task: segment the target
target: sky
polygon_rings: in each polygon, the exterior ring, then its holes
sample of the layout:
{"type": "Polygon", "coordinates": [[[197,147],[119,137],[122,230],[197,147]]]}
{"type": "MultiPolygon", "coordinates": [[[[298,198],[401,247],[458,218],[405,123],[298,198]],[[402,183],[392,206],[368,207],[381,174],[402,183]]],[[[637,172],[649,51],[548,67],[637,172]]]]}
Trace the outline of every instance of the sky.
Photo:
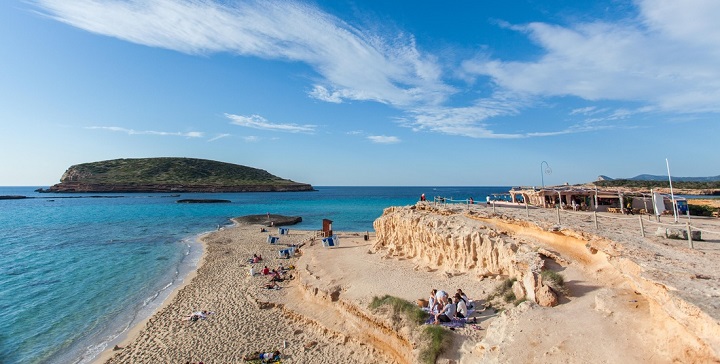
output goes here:
{"type": "Polygon", "coordinates": [[[620,178],[646,174],[666,175],[668,164],[673,176],[695,177],[720,175],[720,122],[720,2],[713,0],[561,1],[553,0],[361,1],[61,0],[9,0],[0,3],[0,186],[46,186],[56,183],[70,165],[118,158],[183,157],[210,159],[263,169],[280,177],[318,186],[534,186],[595,181],[599,175],[620,178]]]}

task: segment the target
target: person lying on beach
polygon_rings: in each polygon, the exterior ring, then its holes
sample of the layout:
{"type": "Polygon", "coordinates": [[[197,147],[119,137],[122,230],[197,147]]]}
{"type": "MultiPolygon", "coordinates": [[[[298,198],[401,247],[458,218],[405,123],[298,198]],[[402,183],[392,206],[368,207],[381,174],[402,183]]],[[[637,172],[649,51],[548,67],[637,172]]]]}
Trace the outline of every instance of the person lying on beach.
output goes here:
{"type": "Polygon", "coordinates": [[[262,288],[269,289],[274,289],[278,290],[281,288],[277,283],[276,281],[271,281],[263,286],[262,288]]]}
{"type": "Polygon", "coordinates": [[[281,353],[277,350],[273,352],[255,352],[251,354],[247,355],[243,358],[246,361],[261,360],[266,362],[279,361],[281,357],[281,353]]]}
{"type": "Polygon", "coordinates": [[[203,311],[198,311],[186,316],[183,320],[194,322],[199,320],[202,319],[206,319],[208,315],[214,313],[206,310],[201,310],[203,311]]]}
{"type": "Polygon", "coordinates": [[[270,280],[272,282],[282,282],[286,280],[290,280],[294,278],[292,275],[287,276],[275,275],[277,276],[273,276],[270,280]]]}

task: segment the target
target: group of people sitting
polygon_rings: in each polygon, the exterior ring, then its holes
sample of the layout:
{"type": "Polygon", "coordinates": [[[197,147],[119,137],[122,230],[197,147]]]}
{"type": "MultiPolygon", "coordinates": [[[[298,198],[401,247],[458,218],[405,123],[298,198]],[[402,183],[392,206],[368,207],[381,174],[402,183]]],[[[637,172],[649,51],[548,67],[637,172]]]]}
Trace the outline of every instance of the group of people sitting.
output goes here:
{"type": "Polygon", "coordinates": [[[248,259],[248,263],[255,264],[253,263],[258,263],[263,260],[262,256],[257,254],[253,254],[253,257],[252,257],[248,259]]]}
{"type": "Polygon", "coordinates": [[[451,322],[453,319],[458,318],[464,319],[468,318],[468,311],[473,308],[473,304],[468,298],[466,294],[460,288],[451,298],[448,293],[442,290],[432,289],[428,301],[428,310],[435,318],[434,323],[438,324],[442,322],[451,322]]]}
{"type": "Polygon", "coordinates": [[[277,282],[282,282],[286,280],[290,280],[294,278],[292,274],[289,273],[289,271],[295,268],[291,265],[285,268],[282,264],[276,269],[269,269],[266,265],[261,272],[263,275],[267,275],[271,276],[269,282],[264,285],[263,288],[270,289],[281,289],[277,282]]]}

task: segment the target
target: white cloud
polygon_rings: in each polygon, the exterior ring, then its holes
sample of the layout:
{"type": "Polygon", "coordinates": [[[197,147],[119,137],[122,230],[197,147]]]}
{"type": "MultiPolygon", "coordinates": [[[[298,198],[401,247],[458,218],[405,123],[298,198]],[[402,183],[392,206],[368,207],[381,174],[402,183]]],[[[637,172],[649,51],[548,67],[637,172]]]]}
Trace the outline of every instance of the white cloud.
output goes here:
{"type": "Polygon", "coordinates": [[[289,132],[294,133],[302,132],[303,133],[314,133],[316,126],[314,125],[280,124],[272,123],[260,115],[255,115],[245,116],[229,114],[226,113],[225,116],[230,119],[232,124],[252,128],[265,130],[289,132]]]}
{"type": "Polygon", "coordinates": [[[545,52],[538,60],[526,62],[493,60],[483,57],[464,63],[465,71],[489,77],[500,87],[509,91],[546,97],[557,96],[574,96],[588,100],[613,100],[635,102],[655,107],[661,110],[681,113],[704,112],[720,112],[720,48],[720,29],[717,25],[717,18],[720,14],[720,2],[697,0],[679,2],[668,0],[643,0],[637,2],[639,13],[636,19],[628,19],[614,23],[597,21],[564,26],[541,23],[534,23],[511,27],[526,34],[545,52]]]}
{"type": "Polygon", "coordinates": [[[395,144],[400,142],[400,140],[398,137],[392,136],[378,135],[380,136],[369,136],[367,137],[371,142],[379,144],[395,144]]]}
{"type": "Polygon", "coordinates": [[[310,96],[319,100],[334,103],[342,103],[342,95],[338,92],[330,92],[324,87],[319,85],[315,85],[313,89],[309,94],[310,96]]]}
{"type": "Polygon", "coordinates": [[[256,136],[244,136],[243,139],[244,140],[247,142],[256,142],[260,141],[260,138],[256,136]]]}
{"type": "Polygon", "coordinates": [[[198,138],[203,137],[204,133],[200,132],[172,132],[150,131],[141,131],[119,127],[112,126],[108,127],[100,126],[90,126],[85,129],[98,130],[104,130],[116,132],[120,132],[125,133],[129,135],[148,135],[171,136],[178,136],[192,138],[198,138]]]}
{"type": "Polygon", "coordinates": [[[311,65],[334,91],[330,93],[325,86],[313,89],[312,96],[330,102],[340,102],[341,98],[357,100],[369,100],[398,105],[442,100],[451,88],[440,81],[441,70],[432,57],[426,56],[417,51],[414,37],[394,34],[390,39],[354,27],[312,5],[287,1],[269,1],[264,0],[222,3],[198,0],[179,1],[171,0],[141,0],[125,1],[103,0],[37,0],[37,4],[54,19],[85,30],[149,46],[170,49],[191,54],[226,52],[243,55],[303,62],[311,65]]]}
{"type": "MultiPolygon", "coordinates": [[[[516,138],[553,135],[612,127],[599,123],[626,119],[629,115],[609,108],[569,111],[570,119],[556,131],[496,133],[488,120],[518,115],[532,107],[557,97],[574,97],[591,101],[620,101],[639,112],[669,112],[673,113],[720,112],[720,30],[716,20],[720,12],[720,2],[712,0],[636,0],[636,13],[616,21],[588,21],[562,25],[537,22],[514,24],[498,21],[499,26],[524,34],[538,47],[540,56],[530,62],[492,58],[492,49],[482,48],[478,56],[463,63],[460,69],[443,69],[437,56],[420,50],[413,35],[397,32],[390,34],[359,28],[306,3],[265,0],[222,2],[203,0],[176,1],[172,0],[37,0],[36,4],[50,17],[78,28],[140,44],[194,54],[208,54],[218,52],[306,63],[318,74],[307,95],[318,100],[335,103],[351,100],[380,102],[401,110],[403,124],[417,130],[479,138],[516,138]],[[471,94],[477,89],[493,89],[494,94],[460,105],[450,104],[452,96],[460,92],[471,94]],[[448,76],[464,78],[468,85],[454,86],[443,78],[448,76]]],[[[274,124],[257,115],[241,116],[227,114],[235,124],[259,129],[311,133],[317,128],[311,125],[274,124]]],[[[533,123],[542,129],[543,122],[533,123]]]]}

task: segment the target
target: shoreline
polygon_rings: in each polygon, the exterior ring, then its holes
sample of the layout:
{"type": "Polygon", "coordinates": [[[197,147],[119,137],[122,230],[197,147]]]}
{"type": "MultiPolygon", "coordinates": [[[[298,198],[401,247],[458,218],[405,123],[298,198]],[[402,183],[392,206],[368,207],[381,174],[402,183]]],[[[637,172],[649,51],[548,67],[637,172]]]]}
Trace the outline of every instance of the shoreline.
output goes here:
{"type": "MultiPolygon", "coordinates": [[[[687,260],[706,261],[720,253],[713,245],[718,239],[696,242],[696,251],[688,250],[683,242],[639,236],[636,219],[602,214],[602,229],[594,228],[587,215],[565,211],[560,229],[556,228],[556,210],[532,209],[533,219],[526,219],[527,209],[505,208],[499,213],[487,206],[437,206],[419,205],[387,208],[376,221],[368,241],[361,232],[335,232],[342,242],[336,248],[325,248],[315,237],[315,231],[293,230],[273,246],[266,239],[276,231],[260,231],[263,225],[235,224],[230,228],[202,235],[205,248],[201,265],[153,316],[133,330],[122,350],[115,351],[105,362],[109,364],[133,362],[241,362],[244,356],[255,351],[281,350],[285,362],[320,363],[412,363],[417,356],[418,331],[369,308],[371,299],[388,294],[413,302],[435,288],[452,291],[461,288],[483,306],[498,287],[511,278],[518,278],[520,294],[540,292],[541,284],[527,278],[541,272],[525,270],[537,261],[540,268],[563,273],[567,283],[567,292],[557,297],[559,302],[544,304],[530,296],[529,302],[493,302],[494,312],[482,310],[476,324],[463,326],[450,334],[455,341],[440,360],[464,363],[483,361],[509,362],[546,361],[573,362],[637,361],[654,356],[656,363],[716,359],[715,312],[699,297],[684,296],[699,287],[716,289],[717,268],[708,263],[688,270],[687,260]],[[279,289],[263,289],[269,276],[249,275],[253,252],[266,258],[254,268],[294,265],[293,280],[282,282],[279,289]],[[666,282],[680,283],[680,276],[668,281],[668,265],[697,275],[683,278],[679,295],[666,282]],[[307,242],[300,255],[281,261],[277,252],[286,245],[307,242]],[[200,309],[215,312],[206,319],[190,323],[181,318],[200,309]],[[636,330],[622,330],[629,322],[636,330]],[[609,353],[603,347],[617,347],[609,353]]],[[[714,220],[693,220],[697,226],[719,226],[714,220]]]]}
{"type": "MultiPolygon", "coordinates": [[[[91,364],[98,364],[107,362],[114,354],[118,350],[114,350],[115,346],[124,347],[135,340],[141,331],[153,317],[154,315],[172,302],[179,290],[188,285],[197,274],[197,270],[204,264],[207,250],[207,245],[203,238],[213,232],[208,230],[195,236],[191,239],[190,244],[196,244],[200,250],[197,263],[193,265],[188,265],[188,270],[182,278],[179,273],[175,281],[160,291],[155,299],[159,299],[163,291],[175,286],[162,298],[162,302],[141,318],[136,317],[131,324],[116,337],[106,343],[106,347],[89,361],[91,364]],[[175,282],[181,282],[176,285],[175,282]]],[[[187,259],[190,254],[187,254],[183,259],[187,259]]],[[[137,311],[136,315],[140,313],[142,311],[137,311]]],[[[226,225],[230,227],[234,225],[226,225]]]]}

